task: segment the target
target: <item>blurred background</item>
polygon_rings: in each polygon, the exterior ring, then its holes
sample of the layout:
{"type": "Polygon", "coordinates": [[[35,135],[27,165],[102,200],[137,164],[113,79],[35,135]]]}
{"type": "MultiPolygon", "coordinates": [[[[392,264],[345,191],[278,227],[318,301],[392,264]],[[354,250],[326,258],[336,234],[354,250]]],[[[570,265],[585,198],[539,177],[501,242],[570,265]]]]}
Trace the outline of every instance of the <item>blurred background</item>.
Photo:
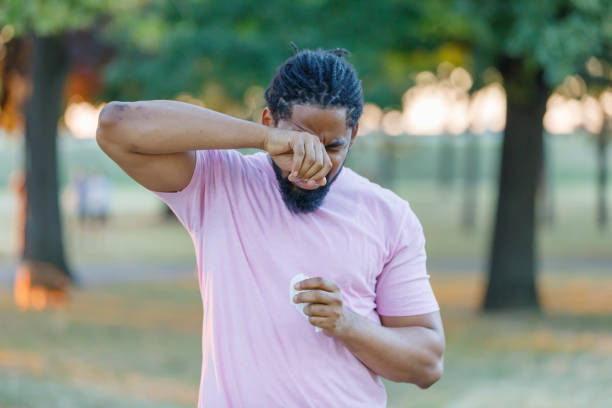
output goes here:
{"type": "Polygon", "coordinates": [[[297,0],[268,2],[183,0],[99,0],[60,2],[1,0],[0,9],[0,407],[188,407],[196,404],[201,362],[201,303],[197,284],[194,249],[187,232],[160,200],[135,183],[99,149],[94,138],[98,115],[104,103],[112,100],[177,99],[259,122],[265,104],[263,93],[279,65],[291,55],[290,40],[300,48],[346,48],[361,78],[366,102],[357,139],[346,165],[408,200],[424,227],[432,285],[440,303],[447,339],[444,377],[429,390],[384,380],[392,407],[610,407],[612,377],[612,229],[610,217],[610,143],[612,124],[612,1],[604,0],[505,1],[501,0],[359,1],[297,0]]]}

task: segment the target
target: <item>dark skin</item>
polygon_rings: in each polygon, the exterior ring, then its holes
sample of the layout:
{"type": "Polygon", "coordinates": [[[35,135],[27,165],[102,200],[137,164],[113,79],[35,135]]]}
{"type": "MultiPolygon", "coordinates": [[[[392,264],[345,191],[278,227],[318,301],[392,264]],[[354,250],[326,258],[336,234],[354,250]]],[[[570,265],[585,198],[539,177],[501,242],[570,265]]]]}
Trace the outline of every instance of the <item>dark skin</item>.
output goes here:
{"type": "MultiPolygon", "coordinates": [[[[309,183],[291,178],[295,185],[306,190],[317,188],[336,177],[356,137],[358,126],[353,129],[346,127],[345,109],[315,107],[307,105],[294,105],[291,120],[280,120],[277,128],[269,111],[265,109],[260,124],[235,118],[204,108],[176,101],[157,100],[130,102],[110,102],[100,114],[96,140],[103,151],[140,185],[155,191],[176,192],[186,187],[193,175],[195,164],[195,150],[208,149],[256,148],[267,150],[286,178],[292,170],[302,178],[316,180],[309,183]]],[[[444,334],[439,312],[413,316],[380,316],[380,325],[352,311],[343,305],[340,288],[334,283],[319,276],[302,281],[305,285],[295,301],[309,304],[304,308],[311,324],[321,327],[327,336],[335,336],[361,361],[374,372],[392,381],[413,383],[422,388],[428,387],[440,378],[442,371],[444,344],[444,334]]]]}
{"type": "Polygon", "coordinates": [[[445,336],[439,311],[426,314],[409,316],[380,316],[381,326],[368,318],[352,311],[343,304],[341,289],[335,282],[323,277],[312,277],[297,283],[296,289],[305,291],[294,296],[294,303],[308,303],[304,309],[304,313],[309,316],[309,321],[313,326],[322,327],[324,335],[336,337],[365,365],[374,372],[392,381],[412,383],[424,389],[429,387],[441,377],[443,370],[443,356],[445,348],[445,336]]]}
{"type": "MultiPolygon", "coordinates": [[[[294,303],[308,303],[303,310],[313,326],[322,327],[324,335],[337,337],[358,358],[374,372],[392,381],[413,383],[422,388],[428,388],[442,376],[445,344],[444,332],[439,312],[410,316],[380,316],[381,326],[354,312],[343,304],[341,290],[335,282],[322,277],[313,277],[297,283],[296,289],[305,290],[294,297],[294,303]]],[[[327,180],[334,180],[355,140],[358,126],[352,131],[346,125],[345,109],[320,108],[308,105],[293,105],[291,120],[280,120],[277,127],[281,129],[299,130],[317,135],[331,162],[328,172],[323,164],[306,166],[295,159],[295,152],[287,151],[277,154],[268,150],[275,163],[283,170],[282,175],[301,188],[317,188],[316,182],[305,183],[288,175],[297,169],[304,174],[304,178],[310,177],[316,180],[323,174],[327,180]]],[[[262,124],[274,127],[274,121],[267,107],[262,116],[262,124]]]]}
{"type": "Polygon", "coordinates": [[[282,118],[276,126],[270,110],[265,107],[262,117],[262,124],[279,129],[283,129],[306,132],[317,136],[319,141],[315,141],[306,145],[305,149],[310,149],[310,153],[281,147],[274,149],[267,149],[272,159],[282,171],[282,178],[288,178],[297,186],[303,189],[313,189],[325,184],[328,180],[332,180],[337,174],[355,140],[358,129],[358,123],[353,129],[346,127],[346,108],[328,108],[324,109],[311,105],[295,104],[292,108],[292,117],[288,120],[282,118]],[[312,157],[320,161],[307,162],[308,157],[312,157]],[[299,173],[303,177],[295,177],[299,173]]]}

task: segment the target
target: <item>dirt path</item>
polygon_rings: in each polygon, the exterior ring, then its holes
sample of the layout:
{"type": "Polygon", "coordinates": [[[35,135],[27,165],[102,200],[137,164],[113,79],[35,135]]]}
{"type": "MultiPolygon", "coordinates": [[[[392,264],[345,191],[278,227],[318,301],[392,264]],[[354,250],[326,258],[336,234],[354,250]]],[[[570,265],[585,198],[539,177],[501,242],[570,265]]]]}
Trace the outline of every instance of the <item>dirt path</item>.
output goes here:
{"type": "MultiPolygon", "coordinates": [[[[78,279],[79,286],[84,288],[88,287],[101,286],[111,283],[120,282],[131,282],[147,280],[158,280],[171,279],[179,277],[183,278],[187,278],[191,276],[195,279],[196,275],[194,264],[177,262],[173,263],[150,263],[140,262],[138,263],[104,264],[99,263],[87,265],[74,265],[74,272],[78,279]]],[[[6,263],[0,263],[0,286],[8,286],[12,285],[15,270],[17,265],[15,261],[6,263]]]]}

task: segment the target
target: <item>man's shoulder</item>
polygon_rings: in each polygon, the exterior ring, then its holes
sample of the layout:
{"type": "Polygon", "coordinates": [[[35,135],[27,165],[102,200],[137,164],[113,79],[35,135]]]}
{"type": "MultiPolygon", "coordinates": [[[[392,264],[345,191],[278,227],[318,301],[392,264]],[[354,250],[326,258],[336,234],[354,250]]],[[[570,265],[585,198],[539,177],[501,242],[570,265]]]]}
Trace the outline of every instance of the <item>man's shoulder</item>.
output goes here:
{"type": "Polygon", "coordinates": [[[411,212],[409,202],[390,189],[384,187],[351,169],[345,166],[342,171],[346,173],[344,186],[347,190],[342,192],[347,194],[360,202],[364,205],[384,216],[391,216],[396,219],[404,216],[407,212],[411,212]]]}

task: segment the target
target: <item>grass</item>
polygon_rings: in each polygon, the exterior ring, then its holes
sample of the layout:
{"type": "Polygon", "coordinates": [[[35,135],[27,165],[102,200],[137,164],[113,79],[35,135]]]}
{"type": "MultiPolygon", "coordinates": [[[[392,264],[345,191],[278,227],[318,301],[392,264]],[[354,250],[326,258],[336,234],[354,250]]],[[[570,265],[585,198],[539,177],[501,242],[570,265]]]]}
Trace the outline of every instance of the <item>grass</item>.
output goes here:
{"type": "Polygon", "coordinates": [[[175,281],[169,284],[131,285],[75,292],[71,302],[65,310],[20,313],[14,307],[6,289],[0,295],[0,311],[4,334],[0,338],[0,406],[13,407],[99,407],[172,407],[193,406],[196,399],[201,360],[200,354],[201,306],[196,283],[175,281]]]}
{"type": "MultiPolygon", "coordinates": [[[[21,313],[16,310],[7,289],[0,290],[0,320],[3,326],[0,341],[0,407],[194,407],[197,396],[200,367],[201,303],[194,278],[166,282],[137,283],[87,289],[75,293],[67,309],[21,313]]],[[[389,408],[408,407],[608,407],[612,377],[612,300],[604,295],[597,299],[598,303],[585,307],[576,292],[582,287],[592,292],[605,283],[604,292],[610,293],[612,279],[580,277],[556,280],[554,274],[544,274],[542,289],[545,312],[481,314],[474,309],[481,294],[481,282],[476,274],[458,275],[433,271],[433,284],[442,308],[447,340],[444,377],[429,390],[421,390],[413,385],[384,381],[389,395],[389,408]]]]}

